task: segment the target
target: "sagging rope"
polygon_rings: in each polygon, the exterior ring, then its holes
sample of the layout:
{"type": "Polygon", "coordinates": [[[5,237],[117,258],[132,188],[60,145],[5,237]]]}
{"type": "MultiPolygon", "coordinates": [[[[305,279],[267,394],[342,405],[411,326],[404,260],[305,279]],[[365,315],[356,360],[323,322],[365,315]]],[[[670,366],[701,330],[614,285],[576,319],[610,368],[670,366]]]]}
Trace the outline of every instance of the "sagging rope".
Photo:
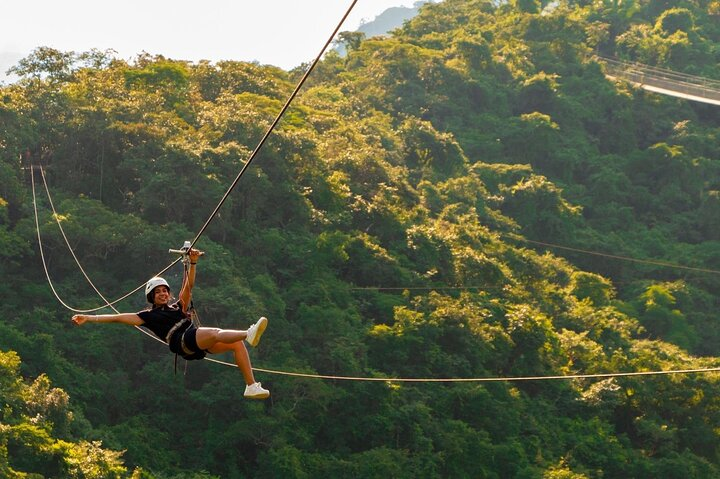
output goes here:
{"type": "MultiPolygon", "coordinates": [[[[117,303],[126,299],[144,287],[144,283],[116,300],[110,301],[99,291],[87,274],[70,244],[56,210],[47,183],[44,170],[40,165],[39,167],[31,166],[31,179],[34,211],[41,256],[47,279],[55,296],[61,304],[71,311],[78,313],[88,313],[97,311],[112,306],[117,303]],[[67,304],[60,298],[52,284],[47,267],[44,256],[40,234],[38,214],[37,212],[34,173],[36,167],[40,172],[41,176],[48,200],[50,206],[59,229],[66,245],[79,269],[88,283],[98,295],[106,304],[102,306],[89,309],[79,309],[72,307],[67,304]]],[[[154,276],[160,276],[167,271],[178,262],[182,258],[178,258],[171,263],[154,276]]]]}
{"type": "MultiPolygon", "coordinates": [[[[83,268],[73,250],[65,233],[55,209],[47,185],[42,167],[38,167],[41,173],[50,205],[55,219],[58,225],[66,244],[79,268],[87,281],[93,289],[106,303],[106,305],[94,309],[86,310],[75,309],[64,302],[57,292],[50,276],[46,260],[40,231],[34,175],[35,166],[31,166],[31,181],[32,187],[33,205],[38,243],[43,268],[49,285],[55,297],[63,306],[72,311],[81,313],[88,312],[93,312],[108,307],[112,309],[115,313],[120,314],[120,311],[113,305],[139,290],[137,289],[125,296],[113,302],[109,302],[100,292],[86,273],[83,268]]],[[[163,344],[164,342],[143,328],[138,326],[133,326],[138,330],[149,337],[163,344]]],[[[159,274],[165,271],[181,259],[179,258],[172,263],[159,274]]]]}

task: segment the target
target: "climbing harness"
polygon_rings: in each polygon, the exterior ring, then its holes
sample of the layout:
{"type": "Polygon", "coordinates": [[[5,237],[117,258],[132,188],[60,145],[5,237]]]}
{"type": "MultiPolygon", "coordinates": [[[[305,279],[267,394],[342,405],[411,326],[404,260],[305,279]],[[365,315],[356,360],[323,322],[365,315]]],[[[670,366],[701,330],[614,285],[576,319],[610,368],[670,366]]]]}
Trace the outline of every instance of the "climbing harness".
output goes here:
{"type": "MultiPolygon", "coordinates": [[[[199,316],[191,298],[189,303],[186,307],[185,312],[187,316],[173,326],[166,336],[165,341],[169,346],[171,351],[175,353],[174,364],[174,370],[177,374],[177,361],[178,355],[187,361],[204,359],[208,353],[204,350],[198,348],[200,347],[192,348],[188,345],[189,341],[186,337],[192,330],[193,335],[200,326],[199,316]]],[[[190,241],[185,241],[183,247],[179,249],[168,249],[169,253],[180,254],[183,267],[183,285],[187,282],[189,273],[190,259],[189,254],[192,247],[190,241]]],[[[184,374],[186,374],[188,365],[186,361],[184,374]]]]}
{"type": "MultiPolygon", "coordinates": [[[[207,352],[198,348],[190,348],[189,341],[186,337],[190,331],[196,332],[196,328],[189,318],[185,318],[173,326],[166,336],[165,341],[168,344],[170,351],[174,353],[174,372],[177,373],[177,361],[179,356],[188,361],[205,359],[207,352]]],[[[186,374],[188,364],[185,362],[185,372],[186,374]]]]}

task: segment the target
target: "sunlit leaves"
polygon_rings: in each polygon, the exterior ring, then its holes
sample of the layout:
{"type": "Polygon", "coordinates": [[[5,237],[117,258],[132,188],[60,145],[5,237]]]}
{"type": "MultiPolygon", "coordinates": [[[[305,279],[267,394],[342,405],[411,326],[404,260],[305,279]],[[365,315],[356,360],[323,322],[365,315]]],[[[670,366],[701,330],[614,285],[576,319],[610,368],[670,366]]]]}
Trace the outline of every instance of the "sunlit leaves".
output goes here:
{"type": "Polygon", "coordinates": [[[22,478],[31,476],[97,479],[126,477],[127,469],[123,466],[122,453],[101,448],[100,441],[90,442],[82,440],[75,442],[69,441],[70,431],[69,426],[73,419],[67,393],[59,388],[52,388],[49,379],[43,375],[30,384],[22,380],[18,372],[20,361],[15,353],[0,352],[0,396],[4,405],[0,418],[0,472],[7,478],[22,478]]]}
{"type": "MultiPolygon", "coordinates": [[[[695,360],[689,352],[717,353],[713,277],[542,246],[543,242],[608,253],[713,267],[718,261],[718,134],[713,111],[639,92],[627,85],[608,81],[590,53],[614,54],[663,66],[704,69],[714,66],[710,16],[687,2],[686,13],[669,11],[669,2],[506,2],[447,0],[427,5],[393,37],[364,40],[356,35],[342,35],[352,48],[347,57],[328,53],[198,245],[207,252],[198,276],[195,300],[206,325],[243,328],[259,315],[270,317],[267,346],[251,352],[257,367],[375,377],[496,378],[504,376],[642,371],[713,365],[715,360],[695,360]],[[683,273],[688,284],[655,282],[656,275],[673,279],[683,273]]],[[[0,238],[4,300],[20,312],[0,327],[4,341],[32,354],[32,371],[49,370],[83,407],[71,410],[69,397],[42,375],[32,382],[0,377],[4,404],[0,446],[1,476],[20,464],[17,452],[35,451],[25,462],[56,468],[46,476],[111,477],[122,475],[122,457],[92,441],[98,438],[163,477],[266,476],[533,477],[561,478],[715,476],[717,385],[712,375],[484,384],[353,384],[257,374],[273,391],[273,400],[255,405],[240,400],[238,371],[191,363],[186,376],[173,377],[162,348],[135,336],[66,328],[53,322],[65,313],[23,307],[50,297],[38,270],[30,267],[34,231],[19,170],[19,153],[52,154],[51,186],[73,246],[102,285],[115,292],[169,261],[164,251],[190,238],[244,164],[302,73],[242,62],[194,63],[143,55],[130,62],[44,50],[24,61],[22,82],[2,90],[1,127],[0,238]],[[84,440],[72,441],[71,417],[93,421],[82,425],[84,440]]],[[[90,301],[46,207],[40,226],[62,289],[83,302],[90,301]]],[[[18,368],[10,356],[0,359],[8,372],[18,368]]],[[[180,272],[175,269],[168,277],[177,286],[180,272]]]]}

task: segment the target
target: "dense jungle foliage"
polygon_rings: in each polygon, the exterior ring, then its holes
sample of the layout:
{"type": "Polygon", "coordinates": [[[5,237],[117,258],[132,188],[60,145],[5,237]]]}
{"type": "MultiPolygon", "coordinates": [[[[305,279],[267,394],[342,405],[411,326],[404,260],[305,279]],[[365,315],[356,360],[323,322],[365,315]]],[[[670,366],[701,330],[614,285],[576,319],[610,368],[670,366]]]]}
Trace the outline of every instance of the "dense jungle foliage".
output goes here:
{"type": "MultiPolygon", "coordinates": [[[[208,253],[200,263],[194,297],[204,325],[244,328],[262,314],[271,319],[261,347],[251,351],[254,367],[283,371],[378,378],[481,378],[711,368],[720,366],[720,328],[717,317],[720,258],[720,108],[652,94],[606,79],[595,55],[613,56],[716,79],[720,77],[720,1],[714,0],[447,1],[423,6],[419,15],[385,39],[344,34],[348,55],[328,54],[197,245],[208,253]]],[[[44,164],[57,219],[36,172],[40,229],[50,276],[61,299],[80,309],[103,304],[81,276],[56,223],[58,219],[89,276],[109,299],[121,297],[173,260],[166,251],[195,236],[304,72],[239,62],[192,63],[143,54],[130,64],[98,51],[79,53],[40,48],[13,68],[21,80],[0,89],[0,270],[4,312],[0,327],[0,476],[10,478],[219,478],[268,477],[697,478],[720,477],[720,381],[716,373],[519,382],[398,383],[310,379],[257,372],[273,397],[264,403],[242,400],[243,382],[236,369],[200,360],[173,375],[173,358],[163,345],[121,324],[73,326],[47,284],[37,245],[28,163],[44,164]]],[[[140,292],[117,306],[125,312],[145,307],[140,292]]],[[[182,272],[173,268],[167,278],[177,290],[182,272]]]]}

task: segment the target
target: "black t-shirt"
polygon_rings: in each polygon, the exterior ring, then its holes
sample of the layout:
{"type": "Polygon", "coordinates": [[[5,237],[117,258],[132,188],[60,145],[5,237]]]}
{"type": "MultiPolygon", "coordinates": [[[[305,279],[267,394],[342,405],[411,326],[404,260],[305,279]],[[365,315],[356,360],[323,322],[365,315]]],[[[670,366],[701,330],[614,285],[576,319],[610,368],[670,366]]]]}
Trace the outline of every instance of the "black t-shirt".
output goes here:
{"type": "Polygon", "coordinates": [[[159,338],[165,341],[167,335],[171,328],[177,323],[188,317],[182,310],[181,303],[182,302],[178,301],[172,304],[141,311],[136,314],[144,321],[143,325],[151,331],[159,338]]]}

